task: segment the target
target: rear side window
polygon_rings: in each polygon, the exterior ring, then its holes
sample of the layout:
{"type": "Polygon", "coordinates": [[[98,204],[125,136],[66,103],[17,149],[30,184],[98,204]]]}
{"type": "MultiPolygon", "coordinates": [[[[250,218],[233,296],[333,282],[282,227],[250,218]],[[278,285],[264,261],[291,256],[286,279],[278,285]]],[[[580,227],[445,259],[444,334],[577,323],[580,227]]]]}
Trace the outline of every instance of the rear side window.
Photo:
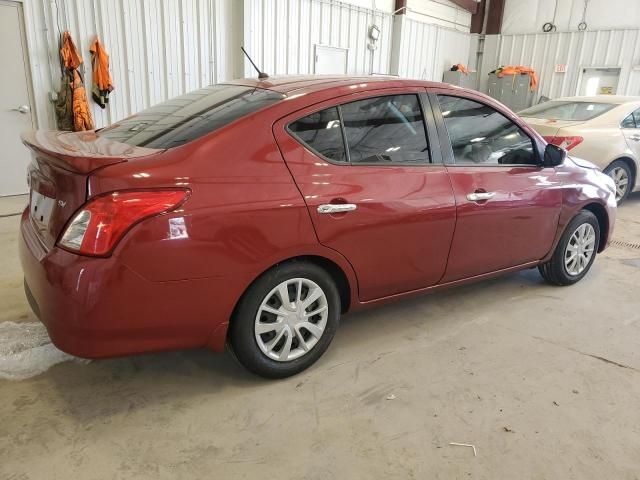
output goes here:
{"type": "Polygon", "coordinates": [[[442,95],[438,95],[441,109],[450,139],[456,164],[479,165],[536,165],[537,161],[531,138],[520,129],[520,127],[494,109],[486,105],[464,98],[442,95]]]}
{"type": "Polygon", "coordinates": [[[630,114],[622,121],[621,126],[623,128],[636,128],[636,125],[633,113],[631,114],[630,114]]]}
{"type": "Polygon", "coordinates": [[[623,128],[640,128],[640,109],[638,109],[630,114],[625,118],[621,124],[622,129],[623,128]]]}
{"type": "Polygon", "coordinates": [[[612,104],[595,102],[573,101],[549,101],[518,112],[518,116],[525,117],[571,121],[586,121],[594,118],[614,108],[616,105],[612,104]]]}
{"type": "Polygon", "coordinates": [[[213,85],[172,99],[142,111],[113,125],[98,131],[99,136],[132,145],[152,148],[165,149],[179,146],[199,138],[236,120],[283,99],[284,95],[268,90],[232,85],[213,85]]]}
{"type": "Polygon", "coordinates": [[[348,163],[345,151],[341,126],[339,115],[336,106],[328,109],[313,113],[290,124],[288,128],[290,132],[313,151],[317,154],[337,163],[348,163]]]}
{"type": "Polygon", "coordinates": [[[350,160],[352,164],[365,163],[411,163],[424,164],[429,162],[429,154],[425,127],[417,95],[397,95],[393,96],[379,97],[349,103],[341,106],[343,120],[350,160]]]}
{"type": "Polygon", "coordinates": [[[401,164],[428,164],[430,160],[426,131],[419,100],[417,95],[407,94],[371,98],[349,103],[317,112],[292,123],[288,127],[289,131],[313,151],[332,161],[340,163],[388,165],[401,164]]]}

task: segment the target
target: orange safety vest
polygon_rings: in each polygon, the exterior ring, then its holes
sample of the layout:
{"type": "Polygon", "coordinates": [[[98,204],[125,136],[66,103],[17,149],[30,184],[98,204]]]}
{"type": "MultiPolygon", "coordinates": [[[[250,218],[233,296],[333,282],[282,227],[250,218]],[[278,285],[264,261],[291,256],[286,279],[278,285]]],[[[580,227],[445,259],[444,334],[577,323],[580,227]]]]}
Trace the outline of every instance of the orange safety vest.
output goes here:
{"type": "Polygon", "coordinates": [[[456,68],[457,66],[457,71],[459,71],[467,75],[469,74],[469,69],[463,64],[460,63],[455,65],[456,68]]]}
{"type": "Polygon", "coordinates": [[[530,90],[533,91],[537,89],[538,84],[538,80],[536,72],[533,68],[529,67],[519,66],[506,66],[501,68],[496,71],[496,75],[501,78],[506,75],[526,74],[530,76],[530,90]]]}
{"type": "Polygon", "coordinates": [[[90,48],[92,68],[92,78],[93,82],[92,89],[92,96],[94,100],[101,108],[105,108],[109,100],[108,96],[110,92],[114,90],[111,76],[109,70],[109,56],[103,47],[99,39],[96,37],[95,41],[91,44],[90,48]]]}
{"type": "Polygon", "coordinates": [[[83,62],[82,58],[75,45],[69,32],[65,31],[62,38],[62,44],[60,50],[63,71],[63,75],[69,75],[69,84],[72,91],[72,113],[73,117],[72,122],[74,131],[92,130],[95,129],[82,76],[79,69],[83,62]]]}

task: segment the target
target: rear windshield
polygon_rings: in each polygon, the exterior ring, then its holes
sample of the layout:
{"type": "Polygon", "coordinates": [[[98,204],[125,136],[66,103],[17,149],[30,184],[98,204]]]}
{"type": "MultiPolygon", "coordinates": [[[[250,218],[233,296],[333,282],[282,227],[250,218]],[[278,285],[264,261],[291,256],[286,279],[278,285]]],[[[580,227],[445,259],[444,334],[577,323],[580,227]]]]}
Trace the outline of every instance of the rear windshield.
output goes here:
{"type": "Polygon", "coordinates": [[[530,117],[544,119],[564,120],[571,121],[586,121],[594,118],[614,108],[616,104],[580,101],[549,101],[518,112],[518,115],[522,117],[530,117]]]}
{"type": "Polygon", "coordinates": [[[142,111],[117,123],[98,131],[98,135],[116,141],[149,148],[165,149],[179,146],[199,138],[240,118],[283,99],[285,95],[269,90],[231,85],[214,85],[177,97],[142,111]]]}

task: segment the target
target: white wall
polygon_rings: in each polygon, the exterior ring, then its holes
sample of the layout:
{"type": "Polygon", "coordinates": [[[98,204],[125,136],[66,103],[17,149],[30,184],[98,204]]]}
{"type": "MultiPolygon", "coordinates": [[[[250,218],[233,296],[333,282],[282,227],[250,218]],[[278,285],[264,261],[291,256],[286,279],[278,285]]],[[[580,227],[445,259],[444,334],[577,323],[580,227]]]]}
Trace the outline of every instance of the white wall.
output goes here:
{"type": "Polygon", "coordinates": [[[118,2],[107,0],[57,0],[58,10],[54,1],[28,0],[23,3],[25,10],[38,125],[42,128],[55,128],[55,120],[49,97],[59,88],[60,74],[58,47],[59,30],[69,29],[84,59],[85,83],[89,93],[91,84],[91,68],[89,46],[97,32],[110,57],[110,67],[115,89],[111,94],[109,106],[103,111],[91,100],[96,127],[103,126],[123,118],[139,110],[195,88],[235,77],[233,60],[227,53],[233,37],[232,24],[234,0],[129,0],[118,2]]]}
{"type": "Polygon", "coordinates": [[[357,6],[370,9],[378,10],[382,11],[386,13],[392,13],[395,8],[395,0],[341,0],[345,3],[351,4],[357,6]]]}
{"type": "MultiPolygon", "coordinates": [[[[469,32],[471,20],[471,14],[449,0],[407,0],[407,16],[418,21],[444,26],[464,31],[469,32]]],[[[395,8],[395,0],[343,0],[343,2],[374,10],[378,10],[387,13],[393,13],[395,8]]]]}
{"type": "Polygon", "coordinates": [[[426,23],[443,26],[469,33],[471,22],[471,13],[466,10],[447,0],[407,0],[408,9],[407,16],[412,19],[426,23]]]}
{"type": "MultiPolygon", "coordinates": [[[[314,74],[314,48],[316,44],[348,49],[348,74],[388,73],[390,49],[392,36],[392,16],[388,13],[373,10],[344,2],[329,2],[325,0],[245,0],[244,21],[244,44],[254,61],[266,72],[271,75],[296,74],[314,74]],[[381,31],[376,50],[372,51],[367,48],[369,26],[377,24],[381,31]]],[[[245,61],[244,75],[248,77],[258,76],[249,62],[245,61]]]]}
{"type": "MultiPolygon", "coordinates": [[[[313,73],[315,43],[348,49],[348,74],[390,73],[392,45],[394,34],[393,0],[194,0],[21,0],[25,12],[30,64],[34,86],[36,119],[39,128],[56,128],[51,97],[59,89],[60,77],[58,42],[60,32],[69,29],[85,61],[85,84],[90,92],[91,76],[89,45],[98,33],[110,57],[115,91],[111,94],[109,106],[103,111],[91,100],[95,123],[99,127],[112,123],[151,105],[202,86],[244,76],[255,76],[255,72],[241,54],[239,48],[243,44],[262,68],[270,74],[302,74],[313,73]],[[373,23],[382,29],[375,51],[368,50],[368,29],[373,23]]],[[[443,71],[454,63],[465,62],[469,56],[468,24],[470,15],[447,0],[408,0],[408,15],[399,15],[406,28],[396,32],[398,57],[393,73],[415,78],[441,80],[443,71]]]]}
{"type": "Polygon", "coordinates": [[[467,64],[469,58],[470,34],[407,18],[402,28],[401,44],[399,50],[399,75],[403,77],[437,81],[442,81],[443,72],[450,69],[452,65],[459,63],[467,64]]]}
{"type": "Polygon", "coordinates": [[[487,74],[498,66],[510,64],[532,66],[539,75],[540,87],[536,94],[536,98],[542,95],[552,98],[576,95],[581,68],[586,67],[622,67],[617,93],[623,95],[640,95],[640,29],[637,30],[611,30],[592,32],[570,32],[551,34],[507,35],[489,35],[485,37],[480,89],[486,92],[487,74]],[[567,64],[567,73],[555,73],[555,64],[567,64]]]}
{"type": "MultiPolygon", "coordinates": [[[[506,0],[502,28],[502,34],[542,33],[542,24],[553,21],[556,0],[506,0]]],[[[628,29],[640,28],[640,0],[589,0],[586,16],[586,21],[589,30],[628,29]]],[[[578,25],[582,20],[584,5],[584,0],[557,0],[557,10],[555,23],[558,31],[573,31],[578,30],[578,25]]]]}

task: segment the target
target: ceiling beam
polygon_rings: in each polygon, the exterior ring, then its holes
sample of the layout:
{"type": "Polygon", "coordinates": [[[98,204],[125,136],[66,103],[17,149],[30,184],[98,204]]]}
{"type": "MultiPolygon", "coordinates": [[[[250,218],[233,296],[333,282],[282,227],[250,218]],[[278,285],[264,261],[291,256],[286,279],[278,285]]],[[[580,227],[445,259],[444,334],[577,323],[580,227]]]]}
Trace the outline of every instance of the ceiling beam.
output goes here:
{"type": "Polygon", "coordinates": [[[394,12],[399,15],[403,15],[406,14],[407,4],[407,0],[395,0],[395,7],[394,12]]]}
{"type": "Polygon", "coordinates": [[[475,0],[450,0],[451,2],[468,11],[473,14],[477,13],[478,6],[478,2],[475,0]]]}
{"type": "Polygon", "coordinates": [[[486,34],[500,34],[501,32],[502,23],[504,10],[504,0],[491,0],[489,4],[488,16],[487,20],[486,29],[486,34]]]}
{"type": "Polygon", "coordinates": [[[481,34],[483,31],[485,16],[486,4],[486,0],[481,0],[478,4],[478,8],[477,12],[472,15],[471,22],[471,33],[481,34]]]}

